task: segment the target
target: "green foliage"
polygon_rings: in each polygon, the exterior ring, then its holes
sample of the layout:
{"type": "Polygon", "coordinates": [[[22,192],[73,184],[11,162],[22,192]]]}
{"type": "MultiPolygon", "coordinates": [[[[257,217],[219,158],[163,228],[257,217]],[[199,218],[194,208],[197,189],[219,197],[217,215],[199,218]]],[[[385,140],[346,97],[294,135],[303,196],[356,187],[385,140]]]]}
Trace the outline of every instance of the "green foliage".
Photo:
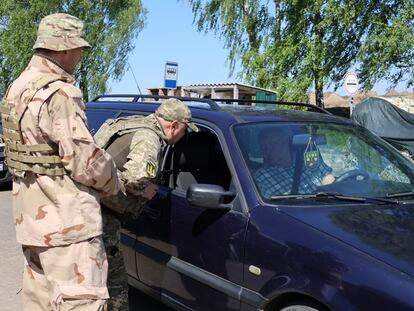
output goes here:
{"type": "Polygon", "coordinates": [[[407,80],[407,86],[411,88],[414,84],[414,4],[413,0],[401,0],[399,1],[381,1],[380,8],[378,8],[377,13],[372,15],[372,22],[367,30],[367,37],[359,54],[359,59],[361,63],[360,77],[366,88],[370,88],[379,80],[383,79],[388,82],[391,86],[395,86],[398,82],[407,80]]]}
{"type": "Polygon", "coordinates": [[[33,54],[32,47],[36,39],[36,33],[38,24],[43,17],[51,13],[64,12],[76,16],[85,22],[86,39],[93,47],[85,51],[83,60],[75,75],[84,94],[85,101],[107,91],[107,80],[112,79],[120,79],[124,73],[128,54],[134,49],[134,40],[143,28],[147,11],[142,5],[141,0],[50,0],[46,1],[40,0],[1,0],[0,6],[0,95],[4,93],[6,88],[20,73],[25,67],[33,54]]]}
{"type": "Polygon", "coordinates": [[[236,62],[240,62],[242,68],[239,77],[260,87],[275,89],[278,93],[278,99],[285,101],[307,101],[307,93],[312,87],[315,91],[318,105],[323,106],[323,91],[328,86],[339,87],[346,72],[353,66],[360,67],[362,82],[369,87],[379,80],[387,76],[391,70],[398,69],[389,79],[393,84],[399,81],[408,73],[412,75],[409,83],[413,84],[412,58],[414,49],[413,4],[412,0],[383,1],[369,0],[358,1],[348,0],[318,0],[312,1],[298,0],[292,1],[280,0],[187,0],[195,15],[194,21],[201,32],[213,31],[224,39],[225,46],[229,51],[230,72],[233,73],[236,62]]]}

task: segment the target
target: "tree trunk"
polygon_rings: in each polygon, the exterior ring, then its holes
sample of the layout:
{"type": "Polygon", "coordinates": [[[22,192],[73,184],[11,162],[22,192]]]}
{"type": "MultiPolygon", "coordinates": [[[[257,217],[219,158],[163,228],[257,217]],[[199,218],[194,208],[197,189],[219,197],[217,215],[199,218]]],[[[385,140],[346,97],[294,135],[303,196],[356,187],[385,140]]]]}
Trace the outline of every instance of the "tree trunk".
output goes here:
{"type": "Polygon", "coordinates": [[[313,69],[314,74],[315,94],[316,105],[323,108],[324,107],[323,98],[323,75],[321,76],[321,72],[323,74],[322,67],[323,57],[319,52],[323,47],[323,33],[321,25],[322,19],[319,6],[316,6],[315,4],[314,13],[315,40],[314,43],[316,48],[315,51],[313,69]]]}
{"type": "Polygon", "coordinates": [[[274,34],[275,32],[275,38],[280,38],[281,24],[280,7],[280,1],[278,0],[274,0],[275,4],[275,29],[274,34]]]}
{"type": "Polygon", "coordinates": [[[79,88],[80,88],[83,94],[83,98],[84,102],[88,102],[89,101],[88,84],[87,79],[87,75],[84,68],[83,63],[81,63],[80,74],[79,88]]]}
{"type": "Polygon", "coordinates": [[[322,108],[324,108],[323,95],[323,84],[322,80],[319,75],[319,72],[315,71],[314,75],[315,81],[314,80],[315,86],[315,95],[316,105],[322,108]]]}

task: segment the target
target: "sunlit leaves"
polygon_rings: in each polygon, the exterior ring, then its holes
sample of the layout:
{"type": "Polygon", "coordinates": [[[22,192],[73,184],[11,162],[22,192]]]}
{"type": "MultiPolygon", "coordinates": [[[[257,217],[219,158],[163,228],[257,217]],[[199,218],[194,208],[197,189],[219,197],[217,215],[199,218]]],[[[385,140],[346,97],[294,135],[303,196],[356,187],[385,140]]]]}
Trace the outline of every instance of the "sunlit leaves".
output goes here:
{"type": "Polygon", "coordinates": [[[96,95],[107,91],[107,83],[109,79],[119,80],[125,71],[127,56],[134,48],[134,42],[139,32],[143,29],[147,10],[142,6],[141,0],[50,0],[46,1],[42,0],[1,0],[0,5],[0,94],[4,94],[5,88],[25,67],[32,54],[32,47],[35,41],[37,27],[41,18],[51,13],[62,12],[74,15],[85,21],[86,39],[93,45],[84,55],[83,61],[76,74],[79,83],[84,93],[85,99],[89,99],[96,95]]]}
{"type": "Polygon", "coordinates": [[[195,16],[195,23],[200,31],[213,31],[223,39],[225,47],[229,50],[229,61],[231,73],[237,61],[241,63],[241,71],[239,77],[250,83],[261,87],[275,89],[282,100],[306,100],[308,91],[312,90],[316,91],[317,104],[322,105],[322,92],[329,86],[339,87],[346,72],[351,68],[359,72],[362,84],[368,89],[376,82],[386,78],[392,85],[409,76],[408,85],[414,85],[413,63],[414,49],[414,0],[317,0],[311,1],[299,0],[187,0],[191,6],[195,16]]]}

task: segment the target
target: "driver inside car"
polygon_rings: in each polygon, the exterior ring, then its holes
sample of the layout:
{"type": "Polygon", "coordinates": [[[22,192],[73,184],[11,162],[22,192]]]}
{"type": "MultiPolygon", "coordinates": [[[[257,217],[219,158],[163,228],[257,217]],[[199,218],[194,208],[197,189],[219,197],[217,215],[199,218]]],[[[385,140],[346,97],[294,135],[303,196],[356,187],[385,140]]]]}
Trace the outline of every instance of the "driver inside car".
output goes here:
{"type": "MultiPolygon", "coordinates": [[[[306,194],[313,193],[318,186],[330,184],[335,181],[335,177],[331,174],[332,170],[322,159],[318,151],[317,154],[319,160],[315,162],[313,167],[304,163],[297,163],[297,158],[292,151],[292,133],[287,129],[271,127],[263,129],[259,135],[259,143],[263,158],[263,164],[254,174],[254,178],[258,188],[262,195],[266,198],[279,195],[300,194],[306,194]],[[296,192],[293,184],[295,179],[299,181],[296,192]],[[297,165],[301,165],[301,170],[299,167],[299,173],[297,165]]],[[[304,157],[302,155],[299,159],[305,163],[304,157]]]]}

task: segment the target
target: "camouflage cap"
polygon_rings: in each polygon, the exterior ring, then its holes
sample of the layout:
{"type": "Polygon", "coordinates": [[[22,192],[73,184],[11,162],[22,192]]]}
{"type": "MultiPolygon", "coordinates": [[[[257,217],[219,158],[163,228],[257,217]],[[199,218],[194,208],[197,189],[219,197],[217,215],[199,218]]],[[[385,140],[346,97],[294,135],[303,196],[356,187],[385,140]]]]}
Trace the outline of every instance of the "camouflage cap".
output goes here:
{"type": "Polygon", "coordinates": [[[42,48],[57,51],[63,51],[83,47],[91,47],[89,43],[83,38],[84,34],[83,30],[84,26],[83,22],[76,17],[62,13],[54,13],[56,14],[51,14],[43,18],[40,22],[37,34],[37,39],[32,49],[42,48]]]}
{"type": "Polygon", "coordinates": [[[183,102],[179,100],[174,98],[169,99],[164,101],[156,111],[155,115],[164,119],[168,121],[176,121],[187,124],[189,128],[196,132],[199,130],[192,121],[192,117],[190,109],[183,102]]]}

